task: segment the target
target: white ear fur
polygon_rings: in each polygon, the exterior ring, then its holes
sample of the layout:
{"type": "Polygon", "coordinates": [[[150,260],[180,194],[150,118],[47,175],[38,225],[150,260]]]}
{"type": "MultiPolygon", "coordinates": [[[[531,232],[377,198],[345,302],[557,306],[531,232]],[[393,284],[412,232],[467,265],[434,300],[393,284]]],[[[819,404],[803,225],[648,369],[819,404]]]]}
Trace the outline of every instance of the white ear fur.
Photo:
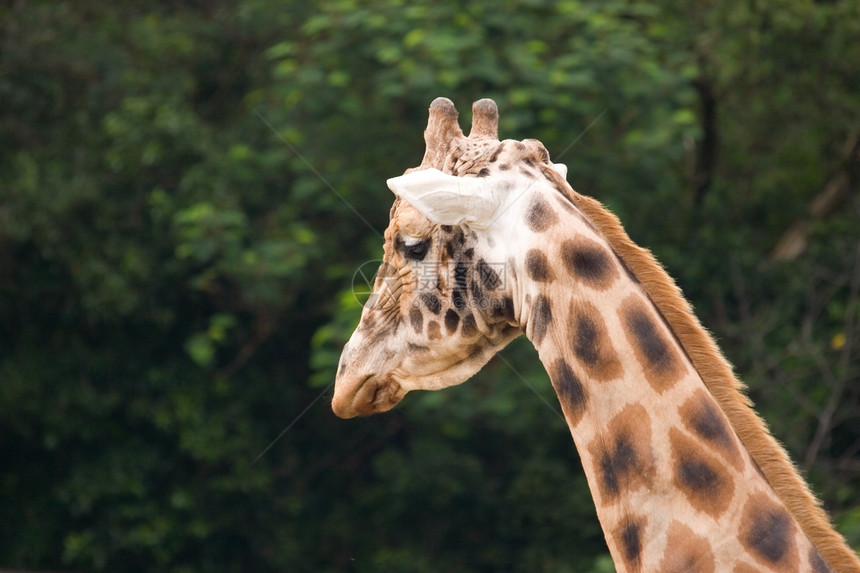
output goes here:
{"type": "Polygon", "coordinates": [[[562,178],[566,180],[568,171],[568,167],[564,164],[558,163],[550,163],[550,167],[562,176],[562,178]]]}
{"type": "Polygon", "coordinates": [[[429,168],[386,180],[389,189],[409,203],[433,222],[444,225],[454,225],[463,223],[480,228],[487,227],[493,220],[493,216],[501,203],[503,193],[499,190],[494,190],[489,180],[477,177],[459,177],[446,174],[434,168],[429,168]]]}

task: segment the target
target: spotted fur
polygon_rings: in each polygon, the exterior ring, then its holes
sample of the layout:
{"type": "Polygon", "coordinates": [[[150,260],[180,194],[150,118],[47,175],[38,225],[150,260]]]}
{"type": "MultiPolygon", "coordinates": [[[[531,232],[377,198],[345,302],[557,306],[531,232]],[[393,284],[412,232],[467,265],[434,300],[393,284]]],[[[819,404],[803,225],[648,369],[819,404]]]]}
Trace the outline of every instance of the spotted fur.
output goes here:
{"type": "Polygon", "coordinates": [[[550,161],[548,152],[537,140],[497,141],[498,114],[494,103],[484,99],[474,104],[472,132],[465,138],[457,123],[457,112],[449,101],[440,98],[431,105],[424,159],[416,170],[435,169],[450,176],[476,178],[489,187],[497,181],[523,181],[522,203],[508,206],[512,214],[503,233],[484,233],[480,226],[433,223],[405,201],[395,200],[379,280],[391,284],[374,309],[366,309],[338,369],[338,412],[354,415],[389,409],[406,394],[395,377],[416,371],[411,387],[437,388],[463,381],[517,334],[524,331],[538,349],[577,443],[618,571],[815,570],[860,571],[860,563],[834,531],[779,446],[750,407],[730,369],[669,278],[649,253],[631,243],[615,217],[592,199],[574,193],[550,161]],[[386,363],[399,355],[403,363],[389,373],[377,368],[371,391],[355,392],[352,405],[341,388],[341,378],[371,385],[347,366],[348,361],[386,363]],[[504,278],[494,269],[489,253],[499,251],[499,240],[509,249],[504,278]],[[420,276],[416,263],[435,260],[445,263],[435,277],[420,276]],[[520,243],[506,244],[514,234],[520,243]]]}

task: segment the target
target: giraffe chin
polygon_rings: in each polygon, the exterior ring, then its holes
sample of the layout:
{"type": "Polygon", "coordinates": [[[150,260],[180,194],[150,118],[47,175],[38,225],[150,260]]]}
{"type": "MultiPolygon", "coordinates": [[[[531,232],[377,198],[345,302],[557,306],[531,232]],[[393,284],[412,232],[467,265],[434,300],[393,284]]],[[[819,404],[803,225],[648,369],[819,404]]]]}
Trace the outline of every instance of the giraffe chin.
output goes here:
{"type": "Polygon", "coordinates": [[[345,419],[385,412],[395,407],[405,395],[406,391],[390,376],[383,379],[377,379],[371,375],[351,381],[337,380],[335,394],[332,400],[332,409],[338,417],[345,419]],[[338,391],[340,387],[346,390],[338,391]]]}

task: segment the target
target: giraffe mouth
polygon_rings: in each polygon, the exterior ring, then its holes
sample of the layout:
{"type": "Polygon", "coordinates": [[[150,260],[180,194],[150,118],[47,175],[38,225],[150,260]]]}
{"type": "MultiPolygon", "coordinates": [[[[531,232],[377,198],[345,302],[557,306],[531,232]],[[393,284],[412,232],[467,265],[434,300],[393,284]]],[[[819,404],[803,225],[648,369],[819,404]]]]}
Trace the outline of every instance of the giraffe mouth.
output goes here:
{"type": "Polygon", "coordinates": [[[337,386],[332,402],[333,411],[340,418],[352,418],[358,416],[366,416],[387,411],[395,407],[402,399],[406,392],[390,375],[382,379],[377,379],[375,374],[370,374],[348,384],[349,389],[346,395],[337,391],[337,386]]]}

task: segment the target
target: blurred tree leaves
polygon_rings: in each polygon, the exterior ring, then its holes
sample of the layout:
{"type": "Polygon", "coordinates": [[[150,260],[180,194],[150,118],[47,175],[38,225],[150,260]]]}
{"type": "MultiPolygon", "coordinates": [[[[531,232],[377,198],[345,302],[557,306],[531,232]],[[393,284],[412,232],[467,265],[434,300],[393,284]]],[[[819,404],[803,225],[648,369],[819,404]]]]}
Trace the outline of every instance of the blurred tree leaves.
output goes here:
{"type": "Polygon", "coordinates": [[[747,380],[762,412],[808,474],[856,546],[860,483],[858,405],[858,158],[844,151],[859,131],[857,3],[788,1],[703,3],[550,1],[443,3],[266,0],[108,5],[84,2],[16,2],[0,6],[0,440],[6,468],[0,474],[0,566],[24,569],[205,571],[537,571],[611,571],[586,485],[570,441],[545,374],[527,344],[519,340],[468,384],[444,392],[412,396],[391,414],[366,420],[337,421],[322,403],[296,418],[332,381],[339,351],[359,316],[349,283],[360,264],[377,257],[392,198],[383,181],[420,161],[427,104],[440,94],[453,98],[467,124],[470,101],[491,96],[500,104],[502,137],[542,139],[556,161],[568,163],[574,188],[599,198],[619,214],[633,238],[653,249],[674,274],[747,380]],[[789,263],[768,263],[768,254],[786,227],[802,218],[810,228],[808,250],[789,263]],[[851,182],[838,210],[809,221],[808,206],[838,172],[851,182]],[[255,458],[288,426],[289,431],[257,462],[255,458]]]}

